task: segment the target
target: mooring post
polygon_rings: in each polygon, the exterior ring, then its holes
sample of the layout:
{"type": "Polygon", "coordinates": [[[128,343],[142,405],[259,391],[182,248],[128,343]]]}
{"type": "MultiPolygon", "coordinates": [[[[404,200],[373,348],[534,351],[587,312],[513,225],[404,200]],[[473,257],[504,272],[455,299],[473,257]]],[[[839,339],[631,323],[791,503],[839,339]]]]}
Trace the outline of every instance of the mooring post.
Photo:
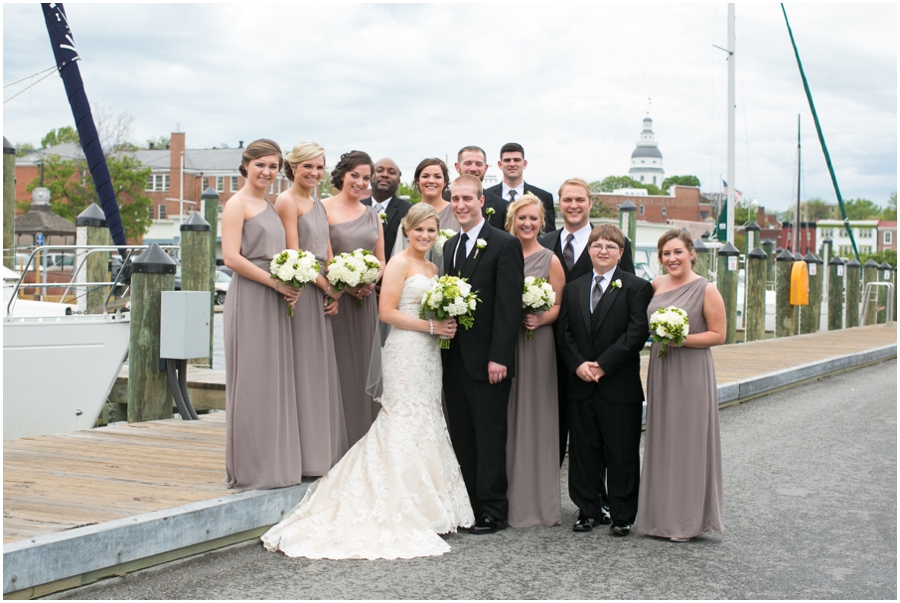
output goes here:
{"type": "Polygon", "coordinates": [[[3,264],[7,269],[15,270],[15,170],[16,150],[4,135],[3,140],[3,264]]]}
{"type": "Polygon", "coordinates": [[[771,239],[763,239],[761,245],[762,250],[766,253],[767,257],[766,272],[766,279],[768,283],[774,283],[774,268],[775,246],[775,242],[771,239]]]}
{"type": "MultiPolygon", "coordinates": [[[[210,256],[209,251],[209,239],[211,235],[210,225],[203,219],[199,213],[195,212],[180,226],[181,238],[181,256],[182,266],[181,291],[208,291],[213,299],[215,295],[214,284],[210,282],[209,273],[210,256]]],[[[199,358],[193,358],[189,360],[190,365],[206,368],[212,368],[212,356],[199,358]]]]}
{"type": "Polygon", "coordinates": [[[210,368],[212,368],[214,333],[215,280],[216,276],[217,242],[218,237],[219,205],[219,194],[209,185],[201,194],[204,210],[205,219],[210,228],[209,249],[209,289],[212,293],[210,305],[210,350],[209,354],[210,362],[210,368]]]}
{"type": "MultiPolygon", "coordinates": [[[[888,294],[887,287],[878,287],[878,303],[877,324],[887,323],[887,306],[888,294]]],[[[891,266],[885,261],[880,264],[878,270],[879,278],[879,282],[888,283],[893,282],[891,277],[892,271],[891,266]]]]}
{"type": "Polygon", "coordinates": [[[166,372],[160,368],[160,324],[162,291],[173,291],[176,264],[155,242],[132,262],[132,282],[128,393],[128,423],[173,418],[173,399],[168,385],[166,372]]]}
{"type": "Polygon", "coordinates": [[[845,264],[845,288],[846,292],[845,321],[846,328],[852,328],[860,325],[860,318],[859,314],[861,309],[860,305],[861,301],[861,276],[862,270],[860,262],[854,258],[845,264]]]}
{"type": "MultiPolygon", "coordinates": [[[[879,282],[878,275],[879,264],[870,258],[863,265],[863,292],[864,296],[867,283],[875,283],[879,282]]],[[[877,287],[873,287],[872,297],[866,307],[866,316],[861,318],[861,326],[876,324],[876,320],[878,303],[877,287]]],[[[862,303],[865,304],[866,300],[861,298],[862,303]]]]}
{"type": "Polygon", "coordinates": [[[619,225],[621,230],[628,238],[631,244],[632,257],[634,257],[636,246],[636,225],[637,207],[631,201],[627,200],[618,207],[619,213],[619,225]]]}
{"type": "Polygon", "coordinates": [[[822,260],[810,251],[803,258],[807,265],[809,284],[809,301],[808,305],[800,307],[800,334],[814,333],[819,330],[821,318],[822,286],[822,269],[821,271],[822,260]]]}
{"type": "Polygon", "coordinates": [[[752,220],[744,226],[745,238],[744,254],[747,255],[754,249],[761,246],[759,239],[760,235],[760,226],[754,221],[752,220]]]}
{"type": "Polygon", "coordinates": [[[790,304],[791,278],[792,268],[795,261],[793,253],[785,248],[776,258],[776,266],[775,270],[776,278],[775,284],[776,298],[775,338],[791,336],[795,334],[795,307],[790,304]]]}
{"type": "MultiPolygon", "coordinates": [[[[833,256],[833,242],[831,238],[826,237],[822,242],[820,257],[825,267],[830,266],[830,262],[833,256]]],[[[830,290],[829,282],[831,270],[826,268],[823,272],[823,278],[822,289],[823,293],[830,290]]]]}
{"type": "Polygon", "coordinates": [[[726,344],[734,343],[736,338],[736,317],[739,251],[733,244],[728,242],[718,250],[717,287],[725,303],[726,317],[726,344]]]}
{"type": "Polygon", "coordinates": [[[765,338],[765,304],[766,282],[766,264],[768,260],[765,252],[757,246],[747,254],[745,288],[746,292],[745,321],[745,342],[761,340],[765,338]]]}
{"type": "Polygon", "coordinates": [[[697,274],[708,280],[710,279],[709,270],[710,258],[709,249],[700,238],[694,241],[694,249],[696,257],[696,261],[693,270],[697,274]]]}
{"type": "MultiPolygon", "coordinates": [[[[86,245],[106,246],[110,245],[110,237],[105,216],[99,205],[93,203],[76,217],[76,229],[85,229],[85,241],[86,245]]],[[[109,282],[109,252],[94,251],[87,253],[85,263],[85,282],[109,282]]],[[[108,287],[90,287],[86,293],[85,313],[96,314],[103,313],[103,305],[108,293],[108,287]]]]}
{"type": "Polygon", "coordinates": [[[895,265],[892,269],[893,299],[893,319],[895,323],[897,320],[897,299],[898,301],[897,292],[897,268],[895,265]]]}
{"type": "Polygon", "coordinates": [[[827,320],[828,330],[839,330],[843,328],[844,277],[845,266],[843,259],[837,256],[833,256],[829,262],[828,291],[828,309],[827,320]]]}

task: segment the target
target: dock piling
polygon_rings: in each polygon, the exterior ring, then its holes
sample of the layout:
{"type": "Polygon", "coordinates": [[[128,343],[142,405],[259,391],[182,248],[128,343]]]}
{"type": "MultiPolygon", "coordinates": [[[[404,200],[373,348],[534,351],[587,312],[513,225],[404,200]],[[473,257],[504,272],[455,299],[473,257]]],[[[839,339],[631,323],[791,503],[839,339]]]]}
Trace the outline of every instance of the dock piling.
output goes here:
{"type": "Polygon", "coordinates": [[[736,313],[739,251],[733,244],[728,242],[718,250],[717,287],[725,303],[726,317],[726,344],[734,343],[736,338],[736,313]]]}
{"type": "MultiPolygon", "coordinates": [[[[860,324],[864,326],[867,325],[877,324],[877,313],[879,296],[878,293],[878,287],[871,287],[871,297],[866,305],[866,316],[860,317],[860,324]]],[[[878,271],[879,273],[879,264],[870,258],[863,265],[863,292],[865,292],[867,283],[879,282],[878,271]]]]}
{"type": "Polygon", "coordinates": [[[745,342],[763,340],[765,336],[765,303],[766,281],[766,265],[768,258],[765,252],[757,246],[748,253],[746,263],[746,270],[745,289],[746,293],[745,316],[745,342]]]}
{"type": "Polygon", "coordinates": [[[803,259],[807,265],[809,284],[809,303],[805,306],[801,306],[800,311],[800,333],[802,334],[818,332],[821,322],[822,284],[823,277],[822,260],[812,252],[808,252],[803,259]]]}
{"type": "Polygon", "coordinates": [[[845,324],[846,328],[852,328],[860,325],[861,281],[861,265],[859,261],[854,258],[845,264],[845,287],[846,291],[845,304],[845,324]]]}
{"type": "Polygon", "coordinates": [[[15,270],[15,170],[16,150],[10,142],[4,136],[3,141],[3,265],[11,270],[15,270]]]}
{"type": "Polygon", "coordinates": [[[776,257],[775,276],[776,303],[775,332],[775,338],[791,336],[795,334],[795,322],[794,318],[795,308],[790,304],[791,276],[792,269],[795,259],[790,250],[785,249],[776,257]]]}
{"type": "Polygon", "coordinates": [[[210,346],[209,357],[211,363],[213,355],[215,288],[216,267],[219,209],[219,195],[210,185],[200,194],[204,209],[204,217],[210,228],[209,247],[209,290],[214,293],[211,295],[210,318],[210,346]]]}
{"type": "Polygon", "coordinates": [[[833,256],[828,263],[828,297],[827,330],[839,330],[843,328],[844,273],[845,269],[844,262],[839,256],[833,256]]]}
{"type": "Polygon", "coordinates": [[[694,248],[696,259],[693,269],[694,272],[699,275],[708,280],[710,277],[709,272],[710,268],[709,257],[709,249],[700,238],[694,241],[694,248]]]}
{"type": "MultiPolygon", "coordinates": [[[[181,291],[208,291],[213,299],[213,304],[216,293],[214,286],[209,277],[210,270],[209,265],[210,258],[209,251],[210,226],[207,221],[203,219],[199,213],[194,213],[180,226],[181,236],[181,254],[182,268],[181,291]]],[[[190,365],[206,368],[212,368],[212,355],[201,358],[193,358],[189,360],[190,365]]],[[[213,322],[210,315],[210,324],[213,322]]]]}
{"type": "MultiPolygon", "coordinates": [[[[83,235],[85,244],[90,245],[106,246],[110,245],[110,238],[106,219],[102,209],[95,203],[93,203],[77,216],[75,223],[79,238],[83,235]]],[[[86,282],[105,282],[109,280],[109,252],[94,251],[87,255],[85,261],[85,276],[86,282]]],[[[103,313],[103,307],[108,291],[108,287],[98,287],[90,289],[86,293],[85,312],[89,314],[98,314],[103,313]]],[[[82,294],[79,290],[78,295],[82,294]]]]}

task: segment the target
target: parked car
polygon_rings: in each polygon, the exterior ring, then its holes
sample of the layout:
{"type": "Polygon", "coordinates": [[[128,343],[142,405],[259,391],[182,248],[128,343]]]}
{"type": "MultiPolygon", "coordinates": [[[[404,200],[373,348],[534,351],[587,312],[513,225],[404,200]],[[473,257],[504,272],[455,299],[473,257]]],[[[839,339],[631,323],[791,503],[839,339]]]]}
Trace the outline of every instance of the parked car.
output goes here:
{"type": "MultiPolygon", "coordinates": [[[[221,271],[216,270],[215,283],[215,305],[224,305],[227,291],[231,280],[231,276],[221,271]]],[[[176,268],[174,289],[177,291],[181,291],[181,267],[180,265],[176,268]]]]}

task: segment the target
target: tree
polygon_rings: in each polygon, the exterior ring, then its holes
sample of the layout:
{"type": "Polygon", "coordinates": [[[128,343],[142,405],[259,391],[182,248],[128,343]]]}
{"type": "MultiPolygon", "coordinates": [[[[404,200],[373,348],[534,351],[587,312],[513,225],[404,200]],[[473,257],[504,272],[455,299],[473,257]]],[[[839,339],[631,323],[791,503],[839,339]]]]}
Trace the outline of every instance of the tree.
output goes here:
{"type": "Polygon", "coordinates": [[[68,126],[63,126],[47,133],[41,140],[41,150],[64,143],[71,143],[80,144],[79,136],[75,128],[68,126]]]}
{"type": "Polygon", "coordinates": [[[886,261],[889,264],[893,267],[897,267],[897,254],[896,250],[881,250],[881,251],[865,254],[867,253],[860,254],[860,260],[863,264],[870,259],[872,259],[880,264],[886,261]]]}
{"type": "Polygon", "coordinates": [[[324,175],[318,186],[318,193],[319,199],[324,199],[333,196],[333,186],[331,180],[331,174],[329,170],[325,170],[324,175]]]}
{"type": "Polygon", "coordinates": [[[115,115],[112,109],[99,105],[93,114],[100,143],[105,152],[133,152],[139,149],[132,141],[134,116],[125,111],[115,115]]]}
{"type": "Polygon", "coordinates": [[[853,220],[870,220],[877,219],[882,212],[881,207],[869,200],[861,198],[855,199],[845,200],[844,203],[848,219],[853,220]]]}
{"type": "Polygon", "coordinates": [[[896,191],[889,196],[887,207],[883,211],[881,215],[881,219],[887,221],[897,221],[897,195],[896,191]]]}
{"type": "Polygon", "coordinates": [[[609,176],[598,183],[592,183],[591,188],[592,192],[601,192],[610,193],[617,189],[628,188],[647,188],[643,184],[628,176],[609,176]],[[594,184],[596,188],[600,190],[595,190],[594,184]]]}
{"type": "Polygon", "coordinates": [[[171,143],[171,138],[168,136],[161,135],[154,139],[147,139],[147,148],[153,147],[159,149],[165,149],[169,147],[171,143]]]}
{"type": "Polygon", "coordinates": [[[686,175],[682,176],[671,176],[662,181],[660,188],[664,191],[668,191],[672,185],[679,185],[700,187],[701,185],[698,177],[691,175],[686,175]]]}
{"type": "Polygon", "coordinates": [[[34,145],[31,143],[25,142],[27,143],[19,143],[15,145],[16,153],[16,157],[21,157],[27,154],[36,150],[34,145]]]}
{"type": "Polygon", "coordinates": [[[397,192],[398,196],[404,197],[408,197],[408,201],[413,204],[415,204],[421,201],[421,193],[410,184],[403,183],[401,182],[397,192]]]}
{"type": "MultiPolygon", "coordinates": [[[[143,168],[140,162],[129,155],[107,156],[107,163],[115,192],[126,237],[137,240],[148,231],[152,221],[150,214],[152,200],[142,194],[152,171],[150,167],[143,168]]],[[[63,160],[57,155],[48,155],[44,164],[44,185],[51,192],[51,209],[54,213],[74,222],[76,217],[92,203],[100,203],[85,161],[81,160],[63,160]]],[[[27,185],[27,190],[31,191],[40,186],[40,178],[36,177],[27,185]]],[[[31,201],[23,201],[18,204],[21,209],[27,210],[31,201]]]]}
{"type": "MultiPolygon", "coordinates": [[[[839,211],[836,205],[829,204],[820,198],[817,197],[801,202],[801,221],[816,222],[825,219],[837,219],[839,216],[839,211]]],[[[794,222],[794,208],[789,208],[782,214],[785,221],[794,222]]]]}

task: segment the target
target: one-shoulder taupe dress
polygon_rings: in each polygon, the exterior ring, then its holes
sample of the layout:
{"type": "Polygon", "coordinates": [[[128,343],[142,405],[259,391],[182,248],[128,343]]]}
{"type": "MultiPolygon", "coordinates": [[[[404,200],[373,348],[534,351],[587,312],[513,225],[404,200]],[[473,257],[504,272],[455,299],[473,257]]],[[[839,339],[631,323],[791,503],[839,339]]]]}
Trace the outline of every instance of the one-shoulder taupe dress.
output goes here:
{"type": "MultiPolygon", "coordinates": [[[[303,476],[295,384],[291,323],[283,296],[268,287],[234,273],[224,309],[226,376],[226,485],[231,488],[268,489],[299,484],[303,476]]],[[[269,202],[265,209],[243,223],[240,254],[268,273],[271,258],[285,249],[285,232],[278,214],[269,202]]]]}
{"type": "MultiPolygon", "coordinates": [[[[665,358],[658,358],[659,344],[654,343],[651,351],[648,377],[646,430],[636,529],[641,534],[663,537],[691,538],[703,532],[724,532],[721,456],[716,380],[711,350],[707,348],[668,347],[665,358]]],[[[654,296],[648,308],[649,316],[661,307],[676,306],[688,314],[690,332],[697,333],[708,330],[703,315],[703,300],[708,281],[700,278],[675,289],[654,296]]]]}
{"type": "MultiPolygon", "coordinates": [[[[364,299],[361,307],[357,307],[355,297],[346,293],[340,298],[338,314],[332,318],[334,340],[341,385],[341,393],[347,430],[348,441],[351,446],[366,434],[381,407],[366,390],[367,378],[378,321],[376,296],[374,292],[364,299]]],[[[365,212],[355,220],[329,225],[333,255],[362,249],[373,251],[377,242],[379,229],[379,217],[374,208],[367,207],[365,212]]]]}
{"type": "MultiPolygon", "coordinates": [[[[324,292],[318,287],[311,283],[305,286],[295,307],[295,315],[292,320],[295,387],[296,391],[304,476],[324,476],[349,449],[333,335],[332,319],[324,315],[324,292]]],[[[327,261],[329,227],[325,210],[320,201],[315,200],[311,209],[297,219],[299,247],[317,257],[324,274],[327,261]]]]}

